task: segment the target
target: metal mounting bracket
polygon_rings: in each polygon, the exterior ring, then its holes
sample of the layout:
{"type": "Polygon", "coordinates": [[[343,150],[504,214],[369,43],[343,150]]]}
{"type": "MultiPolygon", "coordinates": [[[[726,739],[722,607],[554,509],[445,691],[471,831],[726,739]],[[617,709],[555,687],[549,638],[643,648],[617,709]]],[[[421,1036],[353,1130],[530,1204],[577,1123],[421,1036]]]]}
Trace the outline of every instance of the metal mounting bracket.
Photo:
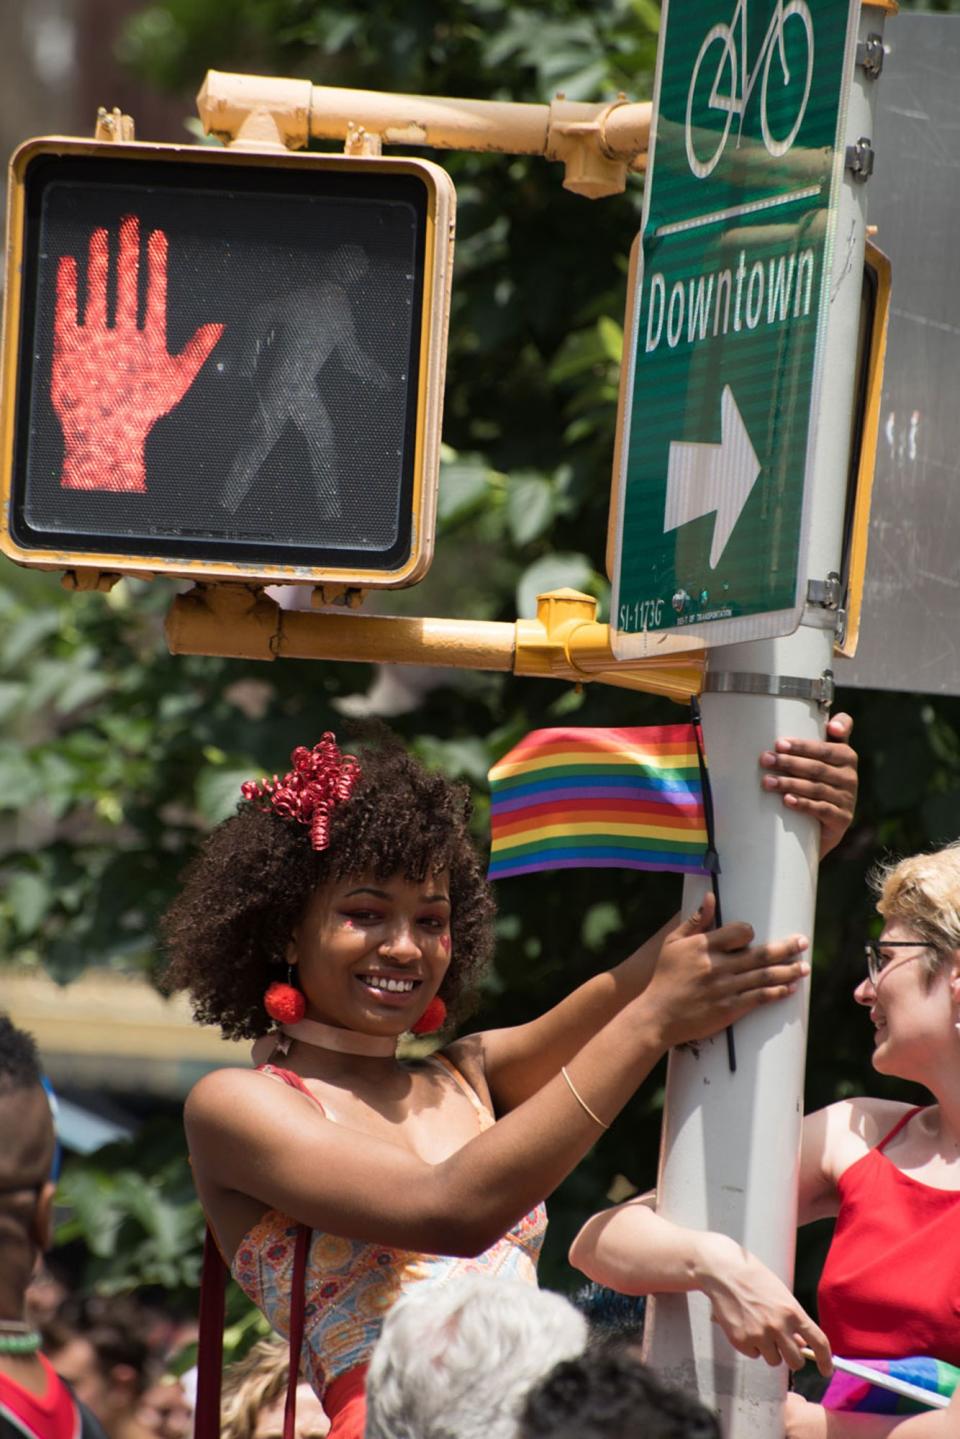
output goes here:
{"type": "Polygon", "coordinates": [[[835,572],[830,572],[824,580],[809,580],[807,586],[806,603],[811,606],[815,606],[835,611],[840,608],[842,597],[842,585],[840,576],[835,572]]]}
{"type": "Polygon", "coordinates": [[[842,645],[846,634],[847,612],[842,606],[843,594],[842,582],[838,573],[830,572],[824,580],[808,580],[806,603],[801,623],[807,627],[834,630],[838,643],[842,645]]]}
{"type": "Polygon", "coordinates": [[[884,60],[884,49],[882,36],[877,33],[871,33],[863,40],[857,43],[855,65],[862,68],[867,78],[872,79],[878,78],[882,71],[884,60]]]}
{"type": "Polygon", "coordinates": [[[868,137],[860,137],[855,144],[848,146],[845,153],[845,168],[850,171],[854,179],[860,182],[865,182],[874,170],[875,152],[868,137]]]}
{"type": "Polygon", "coordinates": [[[834,673],[828,669],[820,677],[810,678],[771,675],[748,672],[708,672],[704,681],[703,692],[745,694],[815,701],[825,712],[831,707],[835,693],[834,673]]]}

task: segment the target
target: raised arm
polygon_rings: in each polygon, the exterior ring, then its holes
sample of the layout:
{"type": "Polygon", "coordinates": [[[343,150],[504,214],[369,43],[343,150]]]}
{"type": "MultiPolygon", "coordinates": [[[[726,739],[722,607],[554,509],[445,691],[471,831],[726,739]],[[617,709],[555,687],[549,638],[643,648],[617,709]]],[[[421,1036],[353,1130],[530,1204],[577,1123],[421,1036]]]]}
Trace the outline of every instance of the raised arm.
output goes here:
{"type": "MultiPolygon", "coordinates": [[[[662,945],[682,920],[677,914],[617,967],[592,977],[550,1010],[527,1024],[481,1033],[466,1042],[474,1052],[479,1048],[481,1068],[496,1112],[503,1115],[524,1102],[551,1080],[570,1059],[618,1013],[645,990],[653,974],[662,945]]],[[[712,907],[707,918],[694,916],[688,923],[694,930],[704,931],[712,920],[712,907]]],[[[469,1063],[469,1053],[463,1053],[464,1060],[469,1063]]]]}
{"type": "MultiPolygon", "coordinates": [[[[499,1114],[523,1102],[560,1071],[560,1067],[625,1004],[642,992],[654,971],[663,939],[678,922],[676,916],[614,969],[590,979],[550,1011],[526,1024],[479,1035],[485,1080],[499,1114]]],[[[780,794],[785,805],[816,817],[821,826],[821,854],[826,854],[844,834],[852,819],[857,791],[857,757],[849,742],[853,721],[844,713],[829,720],[825,741],[782,739],[760,758],[763,786],[780,794]]],[[[464,1063],[470,1064],[470,1055],[463,1054],[464,1063]]]]}
{"type": "Polygon", "coordinates": [[[630,1003],[570,1060],[567,1079],[558,1075],[525,1103],[440,1163],[430,1164],[394,1144],[316,1118],[308,1100],[251,1071],[223,1070],[207,1075],[192,1091],[186,1110],[188,1137],[199,1188],[206,1197],[240,1193],[316,1228],[348,1237],[430,1252],[471,1255],[487,1248],[561,1182],[599,1137],[596,1116],[609,1123],[669,1046],[714,1032],[749,1011],[792,992],[809,967],[800,957],[807,940],[799,936],[749,949],[750,927],[733,923],[706,935],[687,923],[665,942],[656,976],[643,995],[630,1003]]]}
{"type": "Polygon", "coordinates": [[[801,1346],[811,1347],[824,1376],[832,1372],[828,1340],[778,1277],[750,1253],[726,1235],[682,1228],[654,1212],[652,1194],[591,1217],[576,1237],[568,1255],[572,1265],[597,1282],[622,1293],[645,1294],[700,1291],[709,1299],[713,1316],[734,1348],[748,1357],[762,1357],[770,1366],[784,1362],[795,1371],[804,1366],[801,1346]]]}

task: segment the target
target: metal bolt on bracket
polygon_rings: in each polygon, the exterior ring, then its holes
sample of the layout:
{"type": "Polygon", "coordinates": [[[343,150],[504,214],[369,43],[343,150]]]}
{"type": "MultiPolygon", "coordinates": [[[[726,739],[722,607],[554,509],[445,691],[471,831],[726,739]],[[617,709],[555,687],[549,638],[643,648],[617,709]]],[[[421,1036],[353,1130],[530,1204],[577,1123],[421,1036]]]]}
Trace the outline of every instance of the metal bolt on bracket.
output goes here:
{"type": "Polygon", "coordinates": [[[884,60],[884,49],[882,36],[872,32],[863,40],[857,43],[855,64],[863,70],[868,79],[877,79],[882,72],[884,60]]]}
{"type": "Polygon", "coordinates": [[[845,154],[845,168],[851,172],[854,179],[861,182],[866,181],[873,172],[874,167],[875,155],[870,139],[866,137],[860,137],[856,143],[847,147],[845,154]]]}
{"type": "Polygon", "coordinates": [[[824,580],[809,579],[807,587],[807,604],[833,610],[839,609],[842,599],[842,587],[840,575],[831,571],[824,580]]]}

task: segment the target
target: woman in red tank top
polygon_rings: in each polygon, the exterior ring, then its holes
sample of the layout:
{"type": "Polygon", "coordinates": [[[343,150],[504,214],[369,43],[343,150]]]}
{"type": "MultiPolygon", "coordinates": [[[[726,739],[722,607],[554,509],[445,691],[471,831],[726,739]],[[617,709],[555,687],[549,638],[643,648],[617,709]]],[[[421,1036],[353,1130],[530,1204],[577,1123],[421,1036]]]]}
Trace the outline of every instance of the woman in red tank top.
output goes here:
{"type": "MultiPolygon", "coordinates": [[[[874,1069],[925,1086],[935,1102],[919,1109],[889,1100],[862,1098],[841,1101],[805,1120],[799,1203],[799,1222],[837,1215],[837,1226],[819,1286],[819,1317],[835,1354],[848,1358],[886,1359],[928,1356],[960,1367],[960,842],[932,854],[919,855],[882,869],[874,880],[884,926],[880,939],[867,945],[868,973],[853,995],[868,1011],[874,1027],[874,1069]]],[[[910,1420],[833,1412],[791,1397],[787,1423],[787,1439],[911,1439],[910,1420]]]]}

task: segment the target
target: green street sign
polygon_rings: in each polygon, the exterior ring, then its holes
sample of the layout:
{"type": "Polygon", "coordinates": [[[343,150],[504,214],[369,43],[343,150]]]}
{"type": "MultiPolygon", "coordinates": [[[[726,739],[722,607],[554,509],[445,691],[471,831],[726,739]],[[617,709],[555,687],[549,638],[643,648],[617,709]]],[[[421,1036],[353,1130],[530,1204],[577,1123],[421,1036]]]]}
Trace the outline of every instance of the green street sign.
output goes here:
{"type": "Polygon", "coordinates": [[[634,249],[632,294],[622,383],[617,482],[611,546],[614,555],[612,621],[618,655],[643,655],[648,631],[682,630],[715,645],[792,632],[804,608],[806,516],[837,207],[844,168],[843,139],[847,90],[855,59],[857,0],[701,0],[686,6],[664,0],[642,230],[634,249]]]}

